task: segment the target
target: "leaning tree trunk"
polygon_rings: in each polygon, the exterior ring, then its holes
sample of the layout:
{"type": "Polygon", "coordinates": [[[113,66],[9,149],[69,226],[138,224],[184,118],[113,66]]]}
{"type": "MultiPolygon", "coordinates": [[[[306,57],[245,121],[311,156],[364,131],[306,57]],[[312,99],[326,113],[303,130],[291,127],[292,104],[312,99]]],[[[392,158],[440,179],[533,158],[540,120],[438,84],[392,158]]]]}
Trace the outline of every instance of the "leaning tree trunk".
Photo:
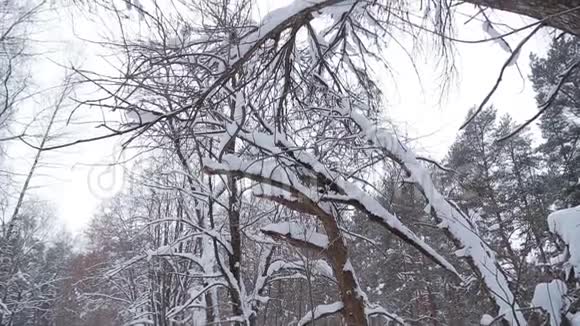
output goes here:
{"type": "Polygon", "coordinates": [[[465,2],[473,4],[514,13],[527,16],[541,20],[546,20],[545,23],[549,26],[560,29],[575,35],[580,36],[580,0],[466,0],[465,2]]]}
{"type": "Polygon", "coordinates": [[[14,232],[19,222],[20,217],[19,213],[29,188],[30,183],[40,162],[41,156],[47,142],[48,142],[51,135],[51,130],[56,120],[58,112],[59,112],[71,90],[71,86],[68,76],[65,82],[65,87],[56,102],[53,111],[50,116],[39,145],[35,148],[36,152],[33,162],[29,170],[20,192],[8,225],[6,235],[6,241],[9,242],[12,238],[14,232]]]}

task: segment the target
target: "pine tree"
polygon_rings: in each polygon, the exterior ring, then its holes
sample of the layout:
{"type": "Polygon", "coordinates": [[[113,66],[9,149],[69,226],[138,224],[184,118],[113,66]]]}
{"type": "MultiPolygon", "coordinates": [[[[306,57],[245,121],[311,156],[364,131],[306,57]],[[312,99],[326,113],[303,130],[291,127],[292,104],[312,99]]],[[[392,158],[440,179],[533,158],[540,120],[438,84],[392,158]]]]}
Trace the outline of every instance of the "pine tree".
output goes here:
{"type": "Polygon", "coordinates": [[[547,227],[546,218],[550,201],[553,196],[546,190],[545,183],[550,179],[542,172],[542,157],[536,153],[528,130],[524,130],[503,141],[496,141],[514,129],[515,124],[509,115],[496,119],[496,109],[487,108],[470,123],[452,146],[447,159],[449,167],[455,172],[445,179],[451,190],[452,198],[463,207],[479,212],[478,216],[481,235],[502,255],[503,263],[508,263],[512,286],[517,287],[516,292],[524,301],[530,300],[533,288],[543,276],[543,272],[538,266],[549,261],[549,255],[545,250],[547,227]]]}
{"type": "MultiPolygon", "coordinates": [[[[563,86],[552,107],[541,116],[540,127],[544,141],[539,148],[539,152],[545,156],[546,168],[549,175],[548,182],[545,186],[554,194],[553,200],[556,208],[575,206],[580,204],[580,88],[580,72],[576,71],[572,73],[568,80],[563,86]]],[[[542,58],[532,55],[532,73],[530,77],[537,94],[537,103],[545,103],[549,90],[559,81],[559,76],[568,64],[571,58],[577,58],[580,54],[580,39],[573,37],[563,37],[553,41],[546,58],[542,58]]]]}
{"type": "MultiPolygon", "coordinates": [[[[498,185],[501,181],[500,176],[503,167],[498,144],[494,142],[497,129],[496,109],[492,108],[486,108],[472,121],[458,137],[456,141],[451,147],[447,158],[448,164],[456,173],[453,177],[455,186],[451,197],[466,209],[479,212],[482,218],[480,226],[486,238],[498,252],[505,262],[509,262],[514,270],[518,268],[517,255],[510,241],[510,236],[513,232],[514,223],[511,216],[507,213],[505,200],[498,190],[498,185]]],[[[471,116],[472,110],[467,115],[471,116]]]]}

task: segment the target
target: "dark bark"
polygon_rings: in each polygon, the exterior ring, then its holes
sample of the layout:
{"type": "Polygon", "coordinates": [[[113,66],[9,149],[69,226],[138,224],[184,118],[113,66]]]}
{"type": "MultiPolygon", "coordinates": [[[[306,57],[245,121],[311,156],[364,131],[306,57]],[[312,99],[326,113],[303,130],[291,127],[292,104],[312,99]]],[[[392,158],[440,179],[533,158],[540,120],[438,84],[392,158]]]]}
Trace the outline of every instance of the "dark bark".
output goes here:
{"type": "MultiPolygon", "coordinates": [[[[237,286],[241,289],[241,280],[242,249],[241,238],[240,215],[240,207],[238,185],[237,186],[238,177],[231,175],[227,175],[227,189],[229,190],[228,205],[228,220],[230,235],[230,240],[232,252],[228,257],[228,265],[230,271],[234,278],[233,282],[237,282],[237,286]]],[[[242,304],[240,294],[235,289],[230,289],[230,293],[232,301],[232,313],[236,316],[243,316],[242,304]]],[[[228,154],[234,154],[236,151],[235,136],[233,136],[224,148],[224,152],[228,154]]],[[[230,101],[229,105],[230,109],[229,115],[232,120],[235,120],[235,107],[240,104],[234,101],[230,101]]],[[[232,88],[236,88],[237,80],[232,80],[232,88]]],[[[234,325],[241,325],[241,323],[234,323],[234,325]]]]}
{"type": "Polygon", "coordinates": [[[575,35],[580,36],[580,0],[468,0],[464,2],[514,13],[531,17],[540,20],[546,19],[545,23],[549,26],[562,30],[575,35]]]}
{"type": "Polygon", "coordinates": [[[367,325],[367,318],[364,310],[365,304],[358,292],[358,283],[352,270],[349,269],[349,254],[335,219],[321,219],[328,236],[330,244],[327,249],[327,256],[330,261],[336,277],[339,288],[340,294],[344,307],[342,314],[346,325],[359,326],[367,325]]]}
{"type": "MultiPolygon", "coordinates": [[[[241,265],[241,244],[240,221],[240,216],[238,198],[237,182],[235,177],[231,176],[227,176],[227,182],[230,193],[228,200],[228,217],[231,240],[232,254],[227,258],[229,258],[228,262],[230,271],[238,284],[239,286],[241,283],[240,271],[241,265]]],[[[240,316],[244,314],[241,307],[241,299],[238,292],[234,290],[231,291],[232,301],[232,311],[235,316],[240,316]]]]}
{"type": "MultiPolygon", "coordinates": [[[[322,248],[315,246],[308,242],[293,238],[288,235],[282,234],[276,234],[268,233],[274,237],[281,238],[295,246],[312,250],[321,251],[326,257],[334,272],[341,299],[344,307],[341,311],[344,320],[344,324],[350,326],[364,326],[368,325],[365,310],[365,305],[364,298],[360,295],[358,282],[349,261],[349,253],[337,222],[337,218],[322,208],[310,199],[305,197],[292,201],[274,196],[264,196],[270,199],[287,206],[295,211],[311,214],[316,216],[322,224],[328,238],[329,244],[327,248],[322,248]]],[[[204,171],[209,174],[219,174],[226,175],[228,179],[235,177],[245,177],[260,182],[268,184],[275,184],[275,182],[260,175],[255,175],[239,171],[214,170],[205,166],[204,171]]],[[[296,193],[296,190],[288,190],[292,193],[296,193]]]]}
{"type": "Polygon", "coordinates": [[[333,269],[336,279],[341,299],[344,307],[341,311],[345,324],[351,326],[363,326],[368,324],[365,311],[365,303],[359,292],[359,286],[349,261],[349,253],[337,222],[337,218],[324,210],[316,203],[309,200],[298,202],[283,201],[279,197],[276,201],[300,212],[307,212],[318,217],[323,226],[329,241],[328,247],[324,248],[319,248],[309,243],[295,239],[288,236],[285,240],[291,243],[295,246],[316,250],[320,250],[324,253],[333,269]]]}

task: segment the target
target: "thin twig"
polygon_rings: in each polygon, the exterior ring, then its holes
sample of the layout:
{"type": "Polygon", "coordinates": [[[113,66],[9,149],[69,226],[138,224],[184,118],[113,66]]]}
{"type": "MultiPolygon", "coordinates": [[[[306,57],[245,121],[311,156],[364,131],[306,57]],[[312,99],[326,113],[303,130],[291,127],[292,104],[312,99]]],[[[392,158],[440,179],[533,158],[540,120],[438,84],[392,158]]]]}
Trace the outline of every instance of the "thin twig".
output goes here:
{"type": "Polygon", "coordinates": [[[491,97],[495,92],[498,88],[502,80],[505,71],[512,61],[518,54],[525,43],[536,33],[543,27],[546,25],[540,24],[520,42],[503,65],[501,69],[497,80],[495,84],[491,90],[480,104],[477,110],[463,123],[459,129],[461,130],[463,129],[474,120],[477,115],[481,112],[491,97]]]}
{"type": "Polygon", "coordinates": [[[561,88],[564,84],[573,71],[580,65],[580,59],[578,59],[574,62],[560,75],[561,77],[557,85],[553,87],[549,95],[547,100],[541,105],[537,113],[533,117],[529,119],[507,135],[500,138],[495,141],[497,142],[501,142],[506,140],[512,137],[518,133],[542,115],[545,111],[551,107],[551,105],[560,91],[561,88]]]}

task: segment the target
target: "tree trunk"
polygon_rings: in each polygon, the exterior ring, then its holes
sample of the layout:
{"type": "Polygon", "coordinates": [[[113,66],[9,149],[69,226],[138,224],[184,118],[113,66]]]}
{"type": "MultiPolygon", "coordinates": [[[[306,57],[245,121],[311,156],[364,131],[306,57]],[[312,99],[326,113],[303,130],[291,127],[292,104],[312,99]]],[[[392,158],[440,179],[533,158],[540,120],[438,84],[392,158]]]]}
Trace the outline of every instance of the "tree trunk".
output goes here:
{"type": "Polygon", "coordinates": [[[344,305],[343,316],[345,324],[351,326],[364,326],[368,323],[364,309],[365,305],[364,301],[359,292],[359,286],[354,274],[353,268],[349,260],[349,254],[337,223],[334,218],[325,219],[321,218],[322,223],[329,239],[329,245],[327,249],[327,256],[329,259],[335,275],[339,289],[341,299],[344,305]]]}
{"type": "MultiPolygon", "coordinates": [[[[227,176],[227,185],[230,191],[228,199],[228,218],[231,241],[232,253],[229,257],[229,269],[238,285],[241,289],[241,275],[240,271],[241,267],[241,257],[242,259],[241,247],[240,215],[238,199],[238,191],[236,182],[237,182],[236,178],[232,176],[227,176]]],[[[238,292],[232,289],[231,293],[232,301],[232,312],[235,316],[239,316],[243,315],[242,306],[240,295],[238,292]]]]}
{"type": "Polygon", "coordinates": [[[575,35],[580,36],[580,0],[466,0],[465,2],[473,4],[514,13],[531,17],[539,20],[546,19],[546,24],[550,26],[570,33],[575,35]]]}
{"type": "Polygon", "coordinates": [[[18,199],[13,211],[10,221],[7,228],[6,236],[7,242],[11,239],[13,231],[17,226],[19,217],[19,213],[23,203],[26,194],[29,188],[29,185],[40,161],[41,155],[46,144],[49,139],[51,130],[59,111],[71,89],[67,79],[65,88],[61,94],[48,121],[48,123],[44,132],[40,143],[38,147],[33,161],[18,197],[18,199]]]}
{"type": "MultiPolygon", "coordinates": [[[[228,210],[227,212],[232,252],[228,257],[229,269],[234,278],[233,282],[237,282],[238,289],[242,288],[241,272],[242,252],[240,218],[240,206],[238,186],[237,184],[238,178],[230,174],[227,178],[227,188],[229,192],[228,201],[228,210]]],[[[241,293],[231,288],[230,294],[232,301],[232,312],[234,316],[243,316],[241,293]]],[[[224,148],[224,152],[228,154],[234,154],[236,151],[236,141],[234,135],[229,141],[224,148]]],[[[236,122],[236,112],[235,108],[242,104],[230,99],[229,108],[229,115],[232,120],[236,122]]],[[[237,83],[235,79],[232,82],[232,88],[235,89],[237,83]]],[[[235,322],[234,325],[241,325],[241,323],[235,322]]]]}

